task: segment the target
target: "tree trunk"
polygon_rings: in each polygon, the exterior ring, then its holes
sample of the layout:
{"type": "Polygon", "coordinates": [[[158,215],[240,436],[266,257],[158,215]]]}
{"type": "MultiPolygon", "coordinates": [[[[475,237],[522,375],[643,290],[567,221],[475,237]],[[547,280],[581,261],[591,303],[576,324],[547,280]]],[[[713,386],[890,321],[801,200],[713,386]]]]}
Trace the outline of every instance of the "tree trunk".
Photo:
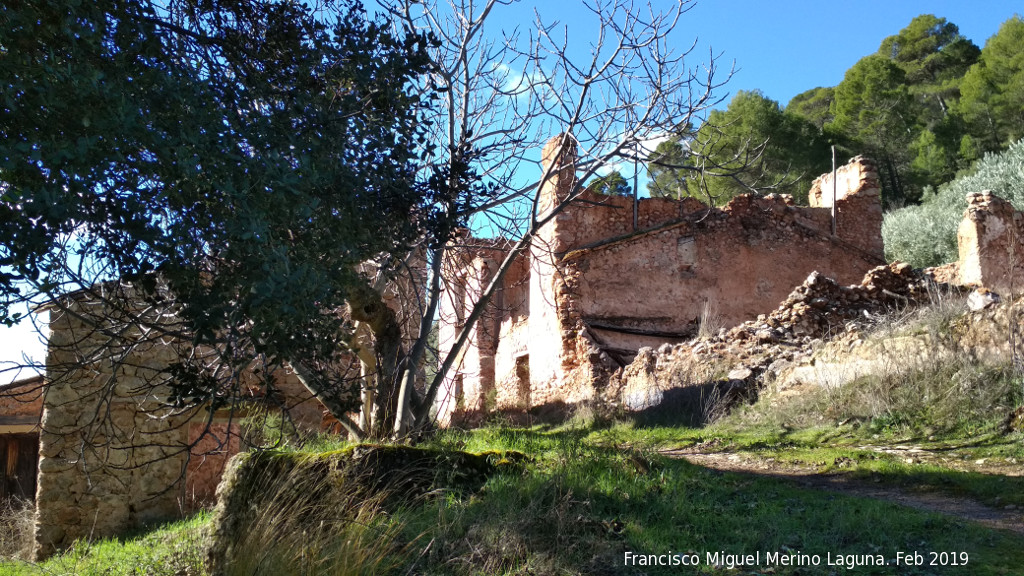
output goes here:
{"type": "Polygon", "coordinates": [[[429,335],[440,297],[440,280],[442,259],[444,254],[444,247],[431,250],[431,278],[426,296],[427,302],[426,308],[422,315],[417,338],[405,361],[404,376],[399,394],[398,409],[393,429],[395,436],[403,436],[415,423],[415,414],[412,409],[414,390],[415,376],[419,368],[420,360],[426,350],[429,335]]]}
{"type": "MultiPolygon", "coordinates": [[[[352,320],[365,324],[372,334],[372,348],[374,352],[372,378],[364,378],[364,387],[369,393],[370,400],[367,404],[371,411],[367,418],[365,430],[370,437],[379,438],[384,437],[389,433],[388,423],[392,422],[397,412],[400,373],[399,366],[401,355],[401,331],[396,314],[384,302],[381,294],[368,285],[362,285],[352,291],[349,298],[349,313],[352,320]]],[[[371,361],[360,353],[360,361],[365,364],[371,361]]]]}

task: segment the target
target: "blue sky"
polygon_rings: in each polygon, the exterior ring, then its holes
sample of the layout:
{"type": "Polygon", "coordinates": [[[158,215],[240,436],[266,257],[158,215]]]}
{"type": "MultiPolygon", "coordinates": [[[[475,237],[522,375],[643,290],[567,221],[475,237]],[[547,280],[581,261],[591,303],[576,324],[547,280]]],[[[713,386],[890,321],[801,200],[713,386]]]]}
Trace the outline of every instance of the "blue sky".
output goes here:
{"type": "MultiPolygon", "coordinates": [[[[794,0],[779,2],[748,0],[700,0],[683,16],[675,35],[679,48],[684,49],[697,39],[697,47],[692,56],[692,66],[706,61],[710,50],[721,57],[718,65],[726,71],[735,59],[738,72],[722,90],[732,95],[739,90],[760,89],[764,94],[785,106],[794,95],[817,86],[835,86],[841,81],[846,70],[861,58],[876,51],[885,37],[895,34],[917,15],[930,13],[956,24],[964,35],[983,48],[986,39],[997,31],[1001,23],[1024,10],[1021,2],[999,1],[959,1],[863,0],[858,2],[794,0]]],[[[535,8],[547,22],[555,20],[569,27],[570,38],[578,39],[582,50],[593,36],[592,24],[580,0],[546,2],[524,1],[510,7],[495,8],[495,13],[506,27],[529,23],[535,8]]],[[[654,0],[655,8],[674,5],[663,0],[654,0]]]]}
{"type": "MultiPolygon", "coordinates": [[[[1020,3],[1007,1],[956,1],[864,0],[857,2],[804,0],[780,2],[748,0],[702,0],[684,15],[676,31],[675,39],[681,51],[697,41],[690,65],[697,66],[706,61],[711,50],[718,56],[720,69],[728,70],[734,60],[738,71],[722,91],[723,96],[742,90],[760,89],[765,95],[785,105],[794,95],[817,86],[834,86],[841,81],[846,70],[862,57],[874,52],[885,37],[896,33],[919,14],[931,13],[955,23],[963,34],[980,46],[997,31],[1001,23],[1024,9],[1020,3]]],[[[576,49],[585,55],[588,41],[594,37],[593,23],[578,0],[554,0],[544,3],[528,1],[497,9],[495,20],[506,28],[530,24],[535,8],[547,22],[557,20],[568,28],[576,49]]],[[[20,360],[23,351],[42,361],[43,349],[30,324],[25,323],[14,329],[0,328],[0,362],[20,360]]],[[[655,7],[666,3],[656,0],[655,7]]]]}

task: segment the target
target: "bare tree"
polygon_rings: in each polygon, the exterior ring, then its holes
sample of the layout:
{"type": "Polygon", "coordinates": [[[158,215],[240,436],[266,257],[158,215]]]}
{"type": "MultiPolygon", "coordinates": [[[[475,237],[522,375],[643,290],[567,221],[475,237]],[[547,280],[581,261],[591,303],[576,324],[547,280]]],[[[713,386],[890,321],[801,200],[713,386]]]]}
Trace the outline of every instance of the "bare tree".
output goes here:
{"type": "Polygon", "coordinates": [[[678,26],[693,3],[689,0],[675,2],[665,11],[623,0],[583,2],[587,17],[595,26],[591,37],[579,38],[580,30],[543,19],[538,13],[530,26],[494,32],[511,0],[428,2],[390,0],[384,3],[396,25],[406,32],[424,32],[437,40],[431,52],[436,66],[425,89],[437,92],[436,147],[431,161],[445,167],[452,187],[464,186],[468,175],[487,184],[483,187],[458,189],[453,202],[439,207],[454,220],[491,235],[506,237],[511,245],[492,278],[461,324],[456,340],[411,411],[408,407],[412,372],[419,363],[441,294],[441,265],[454,245],[431,238],[429,275],[418,337],[407,357],[395,434],[403,432],[408,424],[426,425],[441,384],[463,351],[471,331],[515,259],[528,249],[540,230],[584,190],[580,186],[555,206],[543,207],[538,203],[543,185],[568,167],[555,163],[542,169],[539,151],[549,135],[562,133],[558,158],[571,148],[580,161],[569,169],[578,170],[581,183],[609,166],[647,156],[652,141],[672,133],[675,127],[696,124],[718,100],[714,94],[731,73],[720,80],[713,53],[701,68],[687,65],[695,44],[676,47],[678,26]]]}

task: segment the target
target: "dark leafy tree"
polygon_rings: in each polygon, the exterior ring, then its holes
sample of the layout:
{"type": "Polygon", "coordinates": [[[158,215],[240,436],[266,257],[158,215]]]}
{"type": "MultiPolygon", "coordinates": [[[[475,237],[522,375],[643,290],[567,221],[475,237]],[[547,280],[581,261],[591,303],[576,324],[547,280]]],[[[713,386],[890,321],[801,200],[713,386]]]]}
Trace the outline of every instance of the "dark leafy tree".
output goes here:
{"type": "Polygon", "coordinates": [[[587,191],[607,195],[631,196],[633,192],[632,187],[622,175],[620,171],[615,171],[603,176],[593,178],[586,186],[587,191]]]}
{"type": "MultiPolygon", "coordinates": [[[[381,306],[359,265],[382,254],[400,254],[425,233],[442,240],[454,222],[433,212],[434,203],[444,200],[444,187],[421,185],[425,125],[421,124],[422,94],[411,89],[430,68],[427,37],[396,33],[367,19],[358,3],[341,1],[333,12],[316,12],[306,4],[272,0],[178,2],[162,3],[114,0],[68,3],[29,0],[0,8],[0,81],[5,95],[0,110],[0,313],[1,321],[14,322],[18,304],[88,289],[119,278],[131,282],[149,303],[168,306],[182,322],[173,328],[197,346],[219,351],[218,362],[238,369],[260,356],[271,367],[289,363],[303,368],[308,387],[340,418],[355,405],[350,389],[329,388],[330,379],[313,368],[329,364],[350,342],[354,322],[371,321],[381,306]]],[[[182,386],[215,402],[228,401],[233,382],[210,381],[207,364],[185,362],[174,369],[182,386]]],[[[398,363],[399,349],[392,332],[382,354],[382,363],[398,363]]]]}
{"type": "MultiPolygon", "coordinates": [[[[974,43],[959,33],[958,26],[928,13],[916,17],[897,34],[883,39],[878,52],[880,56],[889,58],[904,70],[906,81],[912,86],[933,90],[947,83],[959,80],[978,59],[980,51],[974,43]]],[[[939,102],[940,107],[945,108],[945,103],[939,102]]],[[[941,98],[939,94],[932,95],[941,98]]]]}
{"type": "Polygon", "coordinates": [[[984,151],[998,150],[1024,137],[1024,21],[1018,15],[1002,24],[998,32],[987,41],[981,53],[980,60],[965,75],[961,89],[962,94],[961,109],[970,126],[972,144],[984,151]]]}

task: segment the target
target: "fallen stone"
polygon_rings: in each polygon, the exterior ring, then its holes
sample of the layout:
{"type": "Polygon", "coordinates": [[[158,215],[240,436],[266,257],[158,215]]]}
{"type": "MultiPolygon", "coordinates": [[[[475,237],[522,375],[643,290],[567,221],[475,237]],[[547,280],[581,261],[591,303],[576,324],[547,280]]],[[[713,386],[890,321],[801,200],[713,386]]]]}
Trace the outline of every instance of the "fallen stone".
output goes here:
{"type": "Polygon", "coordinates": [[[977,312],[991,307],[997,304],[1001,301],[1001,297],[996,293],[984,288],[978,288],[970,293],[967,299],[967,307],[973,312],[977,312]]]}

